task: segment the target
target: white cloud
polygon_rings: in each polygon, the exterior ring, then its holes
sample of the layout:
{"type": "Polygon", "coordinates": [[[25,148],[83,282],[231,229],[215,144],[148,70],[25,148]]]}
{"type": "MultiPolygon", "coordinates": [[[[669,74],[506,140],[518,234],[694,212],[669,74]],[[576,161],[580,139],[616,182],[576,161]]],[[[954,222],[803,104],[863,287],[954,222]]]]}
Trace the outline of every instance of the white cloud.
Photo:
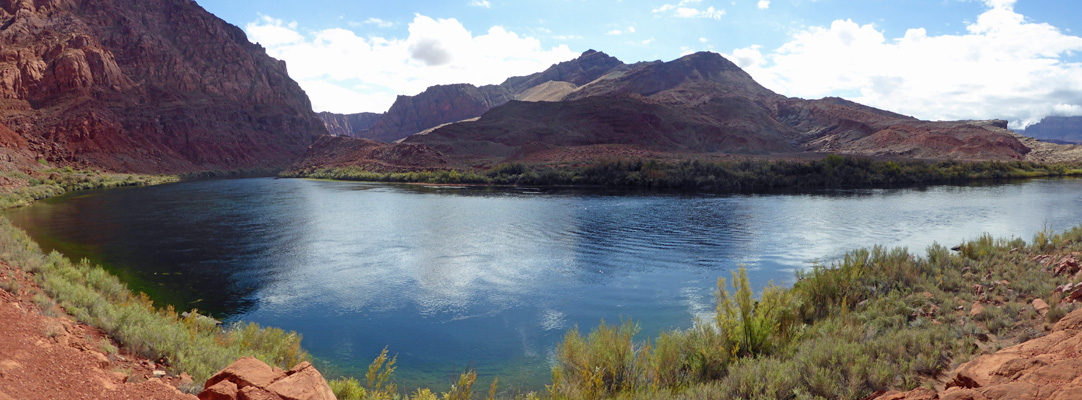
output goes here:
{"type": "Polygon", "coordinates": [[[930,36],[924,28],[909,29],[903,37],[888,38],[873,24],[861,25],[850,20],[836,20],[828,27],[812,27],[796,33],[781,47],[765,54],[759,46],[734,50],[730,57],[765,86],[787,95],[808,98],[843,96],[861,103],[922,118],[935,120],[1000,118],[1010,120],[1013,127],[1027,126],[1050,114],[1082,111],[1082,65],[1063,58],[1082,50],[1082,37],[1072,36],[1048,24],[1030,22],[1013,10],[1014,0],[983,0],[988,9],[967,26],[965,34],[930,36]]]}
{"type": "Polygon", "coordinates": [[[295,22],[286,24],[281,21],[265,15],[261,15],[257,23],[249,24],[249,29],[247,33],[250,38],[260,37],[259,42],[265,46],[276,46],[289,44],[299,42],[305,38],[296,31],[297,25],[295,22]]]}
{"type": "Polygon", "coordinates": [[[758,1],[757,6],[760,9],[768,9],[770,5],[770,1],[768,0],[762,0],[758,1]]]}
{"type": "Polygon", "coordinates": [[[618,29],[614,29],[607,32],[606,33],[606,34],[611,35],[621,35],[626,33],[629,34],[637,32],[634,26],[630,26],[624,30],[618,29]]]}
{"type": "Polygon", "coordinates": [[[393,26],[394,23],[377,18],[373,18],[369,18],[362,23],[364,24],[375,25],[381,28],[388,28],[393,26]]]}
{"type": "Polygon", "coordinates": [[[1061,116],[1077,116],[1082,115],[1082,105],[1074,104],[1056,104],[1053,108],[1052,115],[1061,116]]]}
{"type": "Polygon", "coordinates": [[[698,7],[691,7],[691,5],[699,4],[703,0],[683,0],[678,3],[672,4],[665,4],[653,9],[652,12],[657,13],[670,13],[674,16],[680,18],[702,18],[719,19],[727,12],[723,9],[717,9],[711,6],[703,10],[698,7]]]}
{"type": "Polygon", "coordinates": [[[387,110],[398,95],[414,95],[433,85],[457,83],[496,84],[511,76],[525,75],[543,70],[553,64],[578,56],[565,45],[544,49],[538,39],[520,35],[498,26],[476,36],[455,19],[435,19],[418,14],[408,26],[408,38],[361,37],[349,30],[335,28],[302,34],[296,24],[265,16],[244,26],[249,38],[263,45],[271,56],[286,61],[290,75],[307,91],[316,110],[348,113],[364,111],[382,112],[387,110]]]}
{"type": "Polygon", "coordinates": [[[486,8],[491,8],[491,3],[487,0],[473,0],[468,4],[471,6],[486,8]]]}

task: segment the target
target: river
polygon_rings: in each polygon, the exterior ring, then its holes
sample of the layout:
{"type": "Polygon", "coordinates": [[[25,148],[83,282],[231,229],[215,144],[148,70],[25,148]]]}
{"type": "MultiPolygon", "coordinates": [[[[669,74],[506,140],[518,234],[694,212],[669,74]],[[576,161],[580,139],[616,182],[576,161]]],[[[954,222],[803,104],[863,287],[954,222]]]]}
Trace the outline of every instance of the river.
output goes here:
{"type": "Polygon", "coordinates": [[[690,327],[696,317],[711,318],[715,280],[744,265],[754,286],[792,284],[795,270],[836,259],[849,250],[875,245],[904,246],[920,256],[933,241],[952,246],[983,233],[1029,240],[1041,229],[1061,230],[1082,223],[1082,179],[1032,180],[1006,184],[879,189],[847,189],[764,194],[718,194],[570,189],[441,187],[260,178],[196,181],[152,187],[79,192],[4,213],[45,248],[103,264],[136,290],[147,292],[158,303],[198,309],[229,321],[253,321],[303,333],[303,344],[331,377],[342,373],[363,376],[365,367],[385,347],[398,356],[397,380],[400,387],[431,386],[441,390],[465,368],[477,368],[483,384],[498,374],[502,387],[538,389],[547,382],[556,344],[575,325],[587,331],[603,320],[632,319],[640,324],[644,339],[666,329],[690,327]]]}

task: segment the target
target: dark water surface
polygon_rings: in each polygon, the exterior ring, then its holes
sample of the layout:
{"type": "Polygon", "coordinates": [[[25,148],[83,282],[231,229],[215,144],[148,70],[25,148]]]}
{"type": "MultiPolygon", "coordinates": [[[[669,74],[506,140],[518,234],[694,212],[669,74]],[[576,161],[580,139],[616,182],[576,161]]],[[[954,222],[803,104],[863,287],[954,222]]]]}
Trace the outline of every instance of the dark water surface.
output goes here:
{"type": "Polygon", "coordinates": [[[155,187],[76,193],[5,213],[46,248],[104,263],[135,289],[148,292],[157,302],[201,310],[229,320],[248,320],[303,333],[305,345],[330,372],[359,374],[384,346],[398,354],[397,382],[406,389],[422,383],[441,388],[466,367],[476,367],[482,376],[500,375],[501,386],[539,387],[547,381],[556,343],[569,328],[634,318],[648,337],[664,329],[690,327],[695,317],[712,314],[715,279],[744,264],[756,288],[768,283],[792,284],[794,270],[840,257],[847,250],[874,245],[906,246],[919,255],[934,242],[952,246],[983,232],[1028,240],[1042,228],[1061,230],[1082,223],[1082,180],[1038,180],[987,186],[823,191],[797,194],[731,195],[563,190],[450,188],[262,178],[189,182],[155,187]]]}

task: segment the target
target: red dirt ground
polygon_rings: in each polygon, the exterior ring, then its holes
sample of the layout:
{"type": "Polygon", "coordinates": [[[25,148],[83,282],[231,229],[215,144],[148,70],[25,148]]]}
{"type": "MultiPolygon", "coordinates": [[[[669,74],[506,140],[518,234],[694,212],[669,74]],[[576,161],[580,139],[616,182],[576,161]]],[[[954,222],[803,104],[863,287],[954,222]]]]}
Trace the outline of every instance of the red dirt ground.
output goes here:
{"type": "Polygon", "coordinates": [[[44,311],[32,300],[40,290],[26,273],[0,261],[0,400],[25,399],[98,399],[109,400],[132,399],[177,399],[194,400],[195,396],[184,394],[176,388],[182,378],[174,376],[154,377],[154,370],[161,370],[151,361],[134,356],[122,349],[114,354],[107,354],[102,351],[104,341],[110,340],[99,329],[75,321],[54,304],[44,311]]]}

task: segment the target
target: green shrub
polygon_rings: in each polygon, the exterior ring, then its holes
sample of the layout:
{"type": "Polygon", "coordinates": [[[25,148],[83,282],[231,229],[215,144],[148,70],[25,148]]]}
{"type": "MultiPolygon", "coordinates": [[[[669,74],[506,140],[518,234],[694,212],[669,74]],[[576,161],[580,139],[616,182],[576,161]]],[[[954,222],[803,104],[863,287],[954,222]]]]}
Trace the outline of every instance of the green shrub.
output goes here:
{"type": "Polygon", "coordinates": [[[351,377],[349,378],[345,378],[330,380],[329,379],[328,384],[338,400],[362,400],[367,398],[367,394],[365,389],[357,379],[351,377]]]}
{"type": "Polygon", "coordinates": [[[777,348],[784,345],[795,333],[796,316],[794,311],[791,291],[770,284],[765,288],[759,301],[754,300],[745,269],[742,267],[732,273],[734,293],[730,294],[725,287],[725,279],[719,277],[716,294],[718,301],[715,318],[718,329],[729,336],[729,340],[732,346],[731,353],[744,356],[754,356],[771,353],[777,348]]]}

